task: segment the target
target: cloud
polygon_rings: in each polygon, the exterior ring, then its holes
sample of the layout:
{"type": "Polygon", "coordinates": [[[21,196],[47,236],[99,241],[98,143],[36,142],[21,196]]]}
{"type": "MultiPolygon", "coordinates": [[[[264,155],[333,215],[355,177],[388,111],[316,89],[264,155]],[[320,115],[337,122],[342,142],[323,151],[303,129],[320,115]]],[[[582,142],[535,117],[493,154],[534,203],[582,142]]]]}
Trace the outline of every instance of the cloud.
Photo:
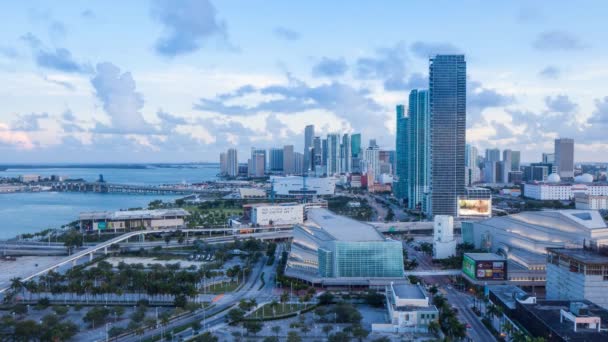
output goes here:
{"type": "Polygon", "coordinates": [[[437,43],[417,41],[410,46],[410,49],[414,55],[420,58],[428,58],[435,55],[440,54],[461,54],[462,52],[455,46],[449,43],[437,43]]]}
{"type": "Polygon", "coordinates": [[[46,81],[52,84],[54,84],[62,87],[68,90],[73,91],[76,89],[75,87],[72,83],[65,81],[58,80],[50,78],[46,75],[42,75],[42,78],[46,81]]]}
{"type": "Polygon", "coordinates": [[[49,49],[45,48],[41,41],[30,32],[20,38],[29,45],[33,53],[37,65],[44,68],[70,73],[87,73],[91,71],[91,67],[87,64],[81,64],[75,61],[70,51],[64,48],[49,49]]]}
{"type": "Polygon", "coordinates": [[[549,96],[545,97],[545,102],[548,112],[562,113],[567,114],[571,114],[578,110],[578,105],[570,100],[567,95],[558,95],[554,97],[549,96]]]}
{"type": "Polygon", "coordinates": [[[26,133],[22,131],[14,131],[9,128],[6,124],[0,123],[0,146],[7,146],[15,148],[22,150],[26,150],[34,148],[34,144],[26,133]]]}
{"type": "Polygon", "coordinates": [[[95,18],[95,14],[92,10],[88,9],[86,9],[82,11],[81,14],[82,17],[87,19],[91,19],[95,18]]]}
{"type": "Polygon", "coordinates": [[[291,29],[284,27],[278,27],[273,30],[273,31],[276,36],[284,40],[291,41],[299,40],[301,35],[297,32],[291,29]]]}
{"type": "Polygon", "coordinates": [[[230,93],[226,93],[218,95],[216,99],[223,100],[228,100],[241,97],[245,95],[253,93],[257,91],[255,87],[251,85],[246,85],[236,89],[236,90],[230,93]]]}
{"type": "Polygon", "coordinates": [[[201,48],[205,41],[213,37],[226,41],[228,37],[226,23],[217,18],[216,9],[209,0],[181,0],[177,1],[167,0],[154,0],[151,12],[153,19],[161,23],[163,27],[163,35],[156,40],[155,49],[158,54],[168,57],[173,57],[194,52],[201,48]]]}
{"type": "Polygon", "coordinates": [[[484,122],[484,118],[482,116],[484,110],[493,107],[501,107],[510,105],[516,102],[513,96],[502,94],[496,90],[484,87],[479,81],[469,81],[467,84],[467,126],[471,127],[478,123],[484,122]]]}
{"type": "Polygon", "coordinates": [[[359,79],[369,80],[370,79],[382,80],[385,90],[401,90],[405,89],[406,67],[408,60],[406,48],[404,42],[398,42],[394,47],[382,48],[377,49],[374,57],[364,57],[357,59],[355,67],[355,77],[359,79]]]}
{"type": "Polygon", "coordinates": [[[554,66],[547,66],[539,72],[539,76],[542,78],[549,79],[558,79],[561,73],[560,69],[554,66]]]}
{"type": "Polygon", "coordinates": [[[66,121],[75,121],[76,119],[76,118],[73,113],[69,108],[62,113],[62,119],[66,121]]]}
{"type": "Polygon", "coordinates": [[[595,102],[596,110],[592,114],[592,116],[588,120],[588,124],[597,124],[608,125],[608,96],[601,99],[596,99],[595,102]]]}
{"type": "Polygon", "coordinates": [[[495,133],[492,137],[493,139],[491,140],[498,140],[509,139],[515,137],[515,132],[508,127],[502,123],[494,121],[492,121],[491,124],[495,131],[495,133]]]}
{"type": "Polygon", "coordinates": [[[50,36],[54,39],[60,39],[64,38],[67,34],[67,29],[63,23],[59,21],[52,21],[49,26],[49,32],[50,36]]]}
{"type": "Polygon", "coordinates": [[[17,120],[13,121],[11,129],[15,131],[30,132],[36,131],[40,131],[41,129],[39,122],[40,119],[44,119],[49,118],[48,113],[30,113],[32,114],[20,115],[18,116],[17,120]]]}
{"type": "Polygon", "coordinates": [[[338,58],[334,59],[323,57],[318,63],[314,65],[312,71],[312,75],[318,77],[333,77],[340,76],[344,75],[348,68],[348,67],[344,58],[338,58]]]}
{"type": "Polygon", "coordinates": [[[402,91],[421,88],[428,88],[428,77],[420,73],[414,73],[409,76],[409,79],[391,78],[384,82],[384,86],[385,90],[394,91],[402,91]]]}
{"type": "Polygon", "coordinates": [[[0,56],[2,56],[8,59],[16,59],[19,55],[19,54],[15,48],[6,46],[0,46],[0,56]]]}
{"type": "Polygon", "coordinates": [[[546,31],[539,34],[533,43],[533,47],[539,50],[550,51],[556,51],[563,50],[561,51],[580,50],[586,48],[586,44],[581,41],[578,37],[568,32],[556,30],[551,31],[546,31]]]}
{"type": "Polygon", "coordinates": [[[95,94],[98,99],[103,105],[104,110],[110,119],[110,124],[106,125],[98,122],[94,130],[99,133],[120,134],[155,134],[159,131],[146,121],[140,112],[144,105],[144,100],[142,94],[136,91],[136,84],[130,72],[121,73],[120,69],[114,65],[106,62],[98,64],[96,68],[96,73],[91,80],[91,84],[95,90],[95,94]]]}

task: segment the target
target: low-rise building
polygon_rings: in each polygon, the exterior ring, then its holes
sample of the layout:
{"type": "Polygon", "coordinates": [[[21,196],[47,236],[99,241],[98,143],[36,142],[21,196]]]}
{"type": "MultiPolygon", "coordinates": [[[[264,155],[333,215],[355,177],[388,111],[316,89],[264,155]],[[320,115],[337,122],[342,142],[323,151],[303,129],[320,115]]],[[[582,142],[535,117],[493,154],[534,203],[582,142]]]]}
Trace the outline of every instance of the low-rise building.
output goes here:
{"type": "Polygon", "coordinates": [[[591,210],[608,210],[608,196],[577,193],[574,197],[576,209],[591,210]]]}
{"type": "Polygon", "coordinates": [[[79,214],[79,226],[81,231],[127,230],[142,229],[159,229],[176,228],[174,229],[184,228],[185,218],[189,215],[188,211],[181,209],[157,209],[153,210],[139,210],[83,212],[79,214]]]}
{"type": "Polygon", "coordinates": [[[289,176],[285,177],[271,176],[270,179],[276,196],[322,196],[333,195],[335,191],[335,187],[338,179],[333,177],[311,177],[289,176]]]}
{"type": "Polygon", "coordinates": [[[259,188],[239,188],[238,191],[238,195],[240,199],[248,199],[265,198],[267,197],[266,190],[259,188]]]}
{"type": "Polygon", "coordinates": [[[428,327],[430,322],[438,320],[439,313],[437,308],[430,303],[430,299],[420,285],[406,284],[396,284],[392,283],[386,286],[386,297],[389,323],[376,323],[372,324],[372,331],[379,332],[392,332],[396,333],[415,332],[428,332],[428,327]]]}
{"type": "Polygon", "coordinates": [[[578,194],[582,194],[596,196],[608,196],[608,183],[604,182],[593,182],[593,176],[586,174],[580,176],[573,182],[562,182],[560,178],[557,174],[552,174],[548,177],[546,182],[529,182],[524,185],[524,197],[540,200],[572,200],[578,194]]]}
{"type": "Polygon", "coordinates": [[[250,207],[251,211],[251,222],[253,225],[260,226],[287,225],[300,224],[304,222],[304,205],[296,203],[278,203],[274,204],[268,203],[259,203],[257,204],[251,204],[243,206],[245,207],[250,207]]]}
{"type": "Polygon", "coordinates": [[[437,215],[434,217],[433,234],[433,259],[446,259],[456,254],[456,248],[457,242],[454,236],[454,221],[452,216],[446,215],[437,215]]]}
{"type": "Polygon", "coordinates": [[[32,174],[24,174],[26,175],[21,175],[19,178],[22,183],[27,183],[36,182],[40,181],[40,175],[32,174]]]}

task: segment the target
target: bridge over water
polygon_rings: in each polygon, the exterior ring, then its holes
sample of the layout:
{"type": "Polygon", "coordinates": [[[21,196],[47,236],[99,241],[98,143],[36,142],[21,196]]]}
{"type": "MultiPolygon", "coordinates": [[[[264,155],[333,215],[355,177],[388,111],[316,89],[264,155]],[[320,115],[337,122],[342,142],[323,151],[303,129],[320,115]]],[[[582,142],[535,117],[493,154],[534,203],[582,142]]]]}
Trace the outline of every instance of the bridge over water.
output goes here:
{"type": "Polygon", "coordinates": [[[225,195],[232,191],[228,189],[206,189],[185,187],[174,185],[163,186],[151,185],[142,185],[124,184],[101,182],[71,181],[66,182],[48,182],[42,183],[39,185],[48,186],[54,191],[63,192],[85,192],[108,193],[126,193],[147,194],[170,195],[189,195],[193,194],[214,195],[225,195]]]}

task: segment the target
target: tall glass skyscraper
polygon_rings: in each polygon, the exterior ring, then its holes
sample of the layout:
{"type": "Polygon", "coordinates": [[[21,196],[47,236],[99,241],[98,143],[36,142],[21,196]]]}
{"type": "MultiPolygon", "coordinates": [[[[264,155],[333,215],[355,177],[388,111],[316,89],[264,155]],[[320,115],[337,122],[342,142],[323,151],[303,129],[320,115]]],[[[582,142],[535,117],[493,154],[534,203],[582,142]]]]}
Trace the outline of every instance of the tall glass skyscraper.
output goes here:
{"type": "Polygon", "coordinates": [[[429,120],[428,91],[424,90],[412,90],[409,96],[407,137],[408,141],[407,146],[407,164],[408,176],[407,189],[408,207],[411,209],[422,208],[424,195],[428,190],[428,147],[429,120]]]}
{"type": "Polygon", "coordinates": [[[333,134],[328,134],[327,137],[328,152],[327,153],[327,175],[332,176],[341,173],[341,139],[340,134],[335,133],[333,134]]]}
{"type": "Polygon", "coordinates": [[[312,152],[313,148],[314,130],[314,125],[307,125],[305,128],[305,132],[304,153],[303,151],[304,157],[304,172],[307,172],[312,169],[312,163],[313,157],[312,152]]]}
{"type": "Polygon", "coordinates": [[[457,216],[458,196],[464,194],[465,186],[465,165],[466,121],[466,63],[464,55],[437,55],[429,59],[429,101],[430,123],[430,148],[429,183],[430,199],[427,210],[430,215],[448,215],[457,216]]]}
{"type": "Polygon", "coordinates": [[[396,105],[396,173],[397,179],[393,187],[395,196],[398,198],[403,199],[407,198],[408,180],[408,144],[407,146],[408,138],[408,117],[405,116],[405,109],[404,105],[396,105]]]}
{"type": "Polygon", "coordinates": [[[284,155],[283,151],[284,152],[283,148],[271,148],[269,152],[270,157],[269,161],[270,171],[273,172],[278,172],[283,171],[284,155]]]}

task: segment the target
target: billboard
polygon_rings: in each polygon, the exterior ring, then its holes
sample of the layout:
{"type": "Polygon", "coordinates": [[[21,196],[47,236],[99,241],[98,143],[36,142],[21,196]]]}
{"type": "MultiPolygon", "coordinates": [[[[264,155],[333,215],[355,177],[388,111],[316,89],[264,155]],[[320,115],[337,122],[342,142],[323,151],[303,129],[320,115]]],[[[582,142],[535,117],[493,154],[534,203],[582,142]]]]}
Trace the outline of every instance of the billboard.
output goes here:
{"type": "Polygon", "coordinates": [[[477,261],[476,268],[476,274],[475,278],[479,280],[506,280],[506,261],[477,261]]]}
{"type": "Polygon", "coordinates": [[[98,231],[99,230],[105,230],[107,227],[107,223],[105,222],[99,222],[97,223],[96,223],[98,231]]]}
{"type": "Polygon", "coordinates": [[[458,199],[458,216],[491,216],[491,199],[458,199]]]}
{"type": "Polygon", "coordinates": [[[466,255],[464,255],[462,268],[462,272],[467,275],[471,278],[475,279],[475,267],[476,269],[475,261],[466,255]]]}

